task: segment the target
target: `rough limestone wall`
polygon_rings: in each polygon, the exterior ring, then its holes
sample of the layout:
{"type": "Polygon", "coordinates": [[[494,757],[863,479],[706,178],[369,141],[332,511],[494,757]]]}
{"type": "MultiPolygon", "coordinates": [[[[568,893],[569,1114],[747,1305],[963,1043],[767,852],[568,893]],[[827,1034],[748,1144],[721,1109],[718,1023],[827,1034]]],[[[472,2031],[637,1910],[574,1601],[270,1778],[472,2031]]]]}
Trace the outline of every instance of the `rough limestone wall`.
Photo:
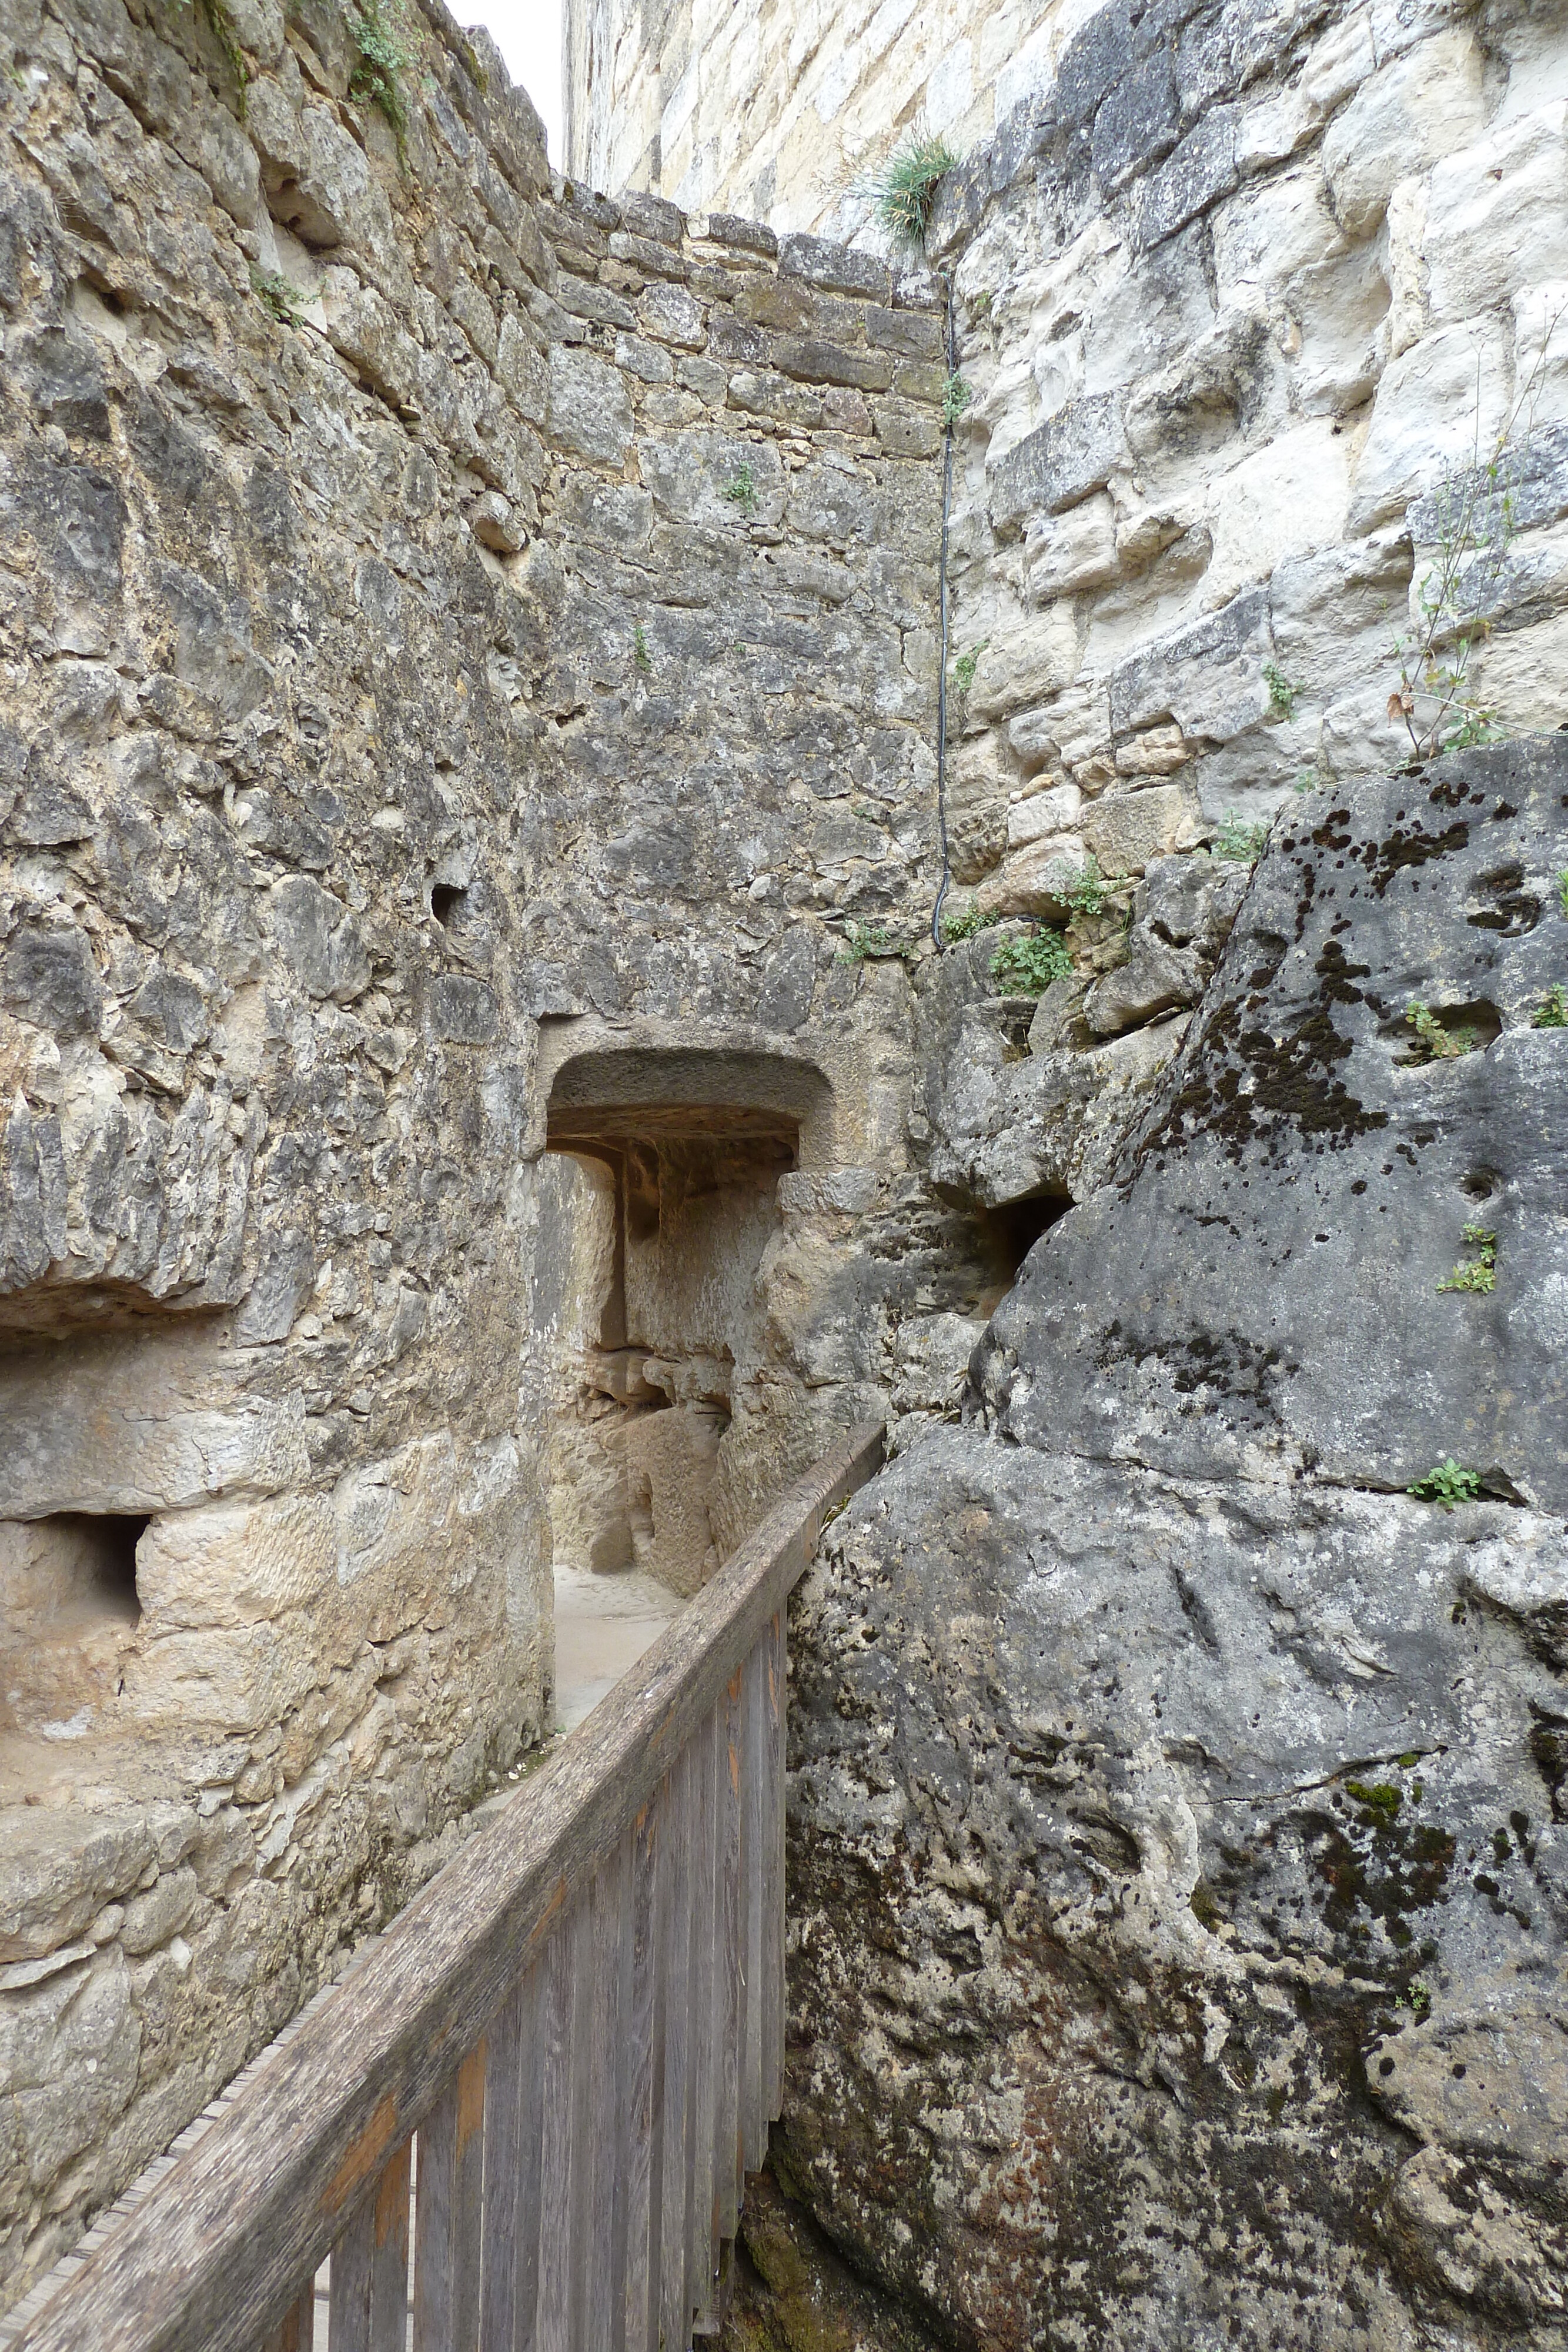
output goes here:
{"type": "Polygon", "coordinates": [[[956,654],[979,650],[953,769],[958,907],[1067,924],[1076,970],[1035,1008],[997,997],[988,933],[944,959],[920,990],[930,1171],[956,1198],[1078,1202],[1036,1248],[978,1357],[964,1428],[900,1430],[904,1456],[859,1499],[802,1595],[793,1642],[791,2058],[779,2179],[811,2209],[790,2253],[774,2200],[756,2254],[771,2284],[736,2342],[805,2343],[789,2281],[831,2241],[885,2296],[879,2343],[1496,2347],[1565,2341],[1562,1610],[1560,1076],[1552,991],[1564,984],[1562,539],[1566,340],[1536,368],[1568,274],[1564,33],[1548,14],[1224,6],[1104,10],[1063,53],[1055,83],[950,184],[937,225],[975,402],[955,531],[956,654]],[[1406,774],[1390,648],[1435,558],[1443,499],[1528,391],[1511,470],[1519,530],[1495,583],[1473,684],[1520,744],[1406,774]],[[1113,896],[1115,939],[1066,899],[1088,853],[1136,883],[1113,896]],[[1486,1483],[1452,1517],[1403,1490],[1451,1454],[1486,1483]],[[1498,1234],[1498,1290],[1443,1289],[1479,1225],[1498,1234]],[[1228,814],[1274,828],[1260,866],[1202,854],[1228,814]],[[1413,1000],[1473,1034],[1469,1053],[1430,1060],[1413,1045],[1413,1000]]]}
{"type": "Polygon", "coordinates": [[[927,7],[860,0],[667,0],[631,6],[626,0],[566,0],[563,16],[567,171],[599,187],[652,189],[687,207],[753,215],[779,228],[850,238],[863,228],[869,208],[857,185],[913,126],[945,137],[962,153],[982,140],[1047,76],[1053,56],[1086,12],[1049,0],[945,0],[927,7]]]}
{"type": "Polygon", "coordinates": [[[903,964],[842,954],[853,919],[916,924],[935,888],[931,754],[937,327],[926,301],[860,256],[548,190],[532,109],[437,11],[411,21],[403,137],[365,95],[340,9],[237,0],[226,14],[246,83],[200,8],[6,3],[0,223],[5,667],[0,675],[0,1590],[6,1614],[0,1759],[0,2273],[15,2293],[433,1866],[543,1721],[551,1675],[543,1433],[580,1322],[570,1165],[545,1157],[549,1087],[579,1042],[772,1052],[826,1089],[807,1163],[780,1184],[726,1493],[732,1521],[849,1418],[898,1391],[950,1392],[997,1283],[986,1254],[911,1168],[913,992],[903,964]]]}

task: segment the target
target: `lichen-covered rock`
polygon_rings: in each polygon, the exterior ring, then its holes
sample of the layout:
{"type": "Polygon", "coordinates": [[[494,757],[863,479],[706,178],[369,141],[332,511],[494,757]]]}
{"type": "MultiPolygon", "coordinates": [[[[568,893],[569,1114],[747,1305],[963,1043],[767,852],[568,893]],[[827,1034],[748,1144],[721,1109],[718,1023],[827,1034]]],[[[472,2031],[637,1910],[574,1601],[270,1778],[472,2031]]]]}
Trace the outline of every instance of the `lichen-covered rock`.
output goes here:
{"type": "Polygon", "coordinates": [[[834,2242],[945,2341],[1127,2347],[1287,2343],[1342,2351],[1561,2344],[1568,2231],[1568,1713],[1561,1363],[1544,1320],[1565,1281],[1555,1171],[1563,1157],[1560,1029],[1532,1025],[1568,953],[1555,878],[1568,860],[1568,749],[1556,739],[1456,756],[1343,803],[1321,794],[1275,829],[1200,1012],[1106,1186],[1051,1227],[977,1351],[971,1419],[914,1441],[840,1521],[796,1604],[793,1652],[788,2162],[834,2242]],[[1479,1475],[1419,1497],[1404,1491],[1447,1457],[1479,1475]],[[1446,1052],[1406,1017],[1414,1000],[1449,1022],[1446,1052]],[[1496,1287],[1451,1286],[1456,1259],[1495,1271],[1496,1287]]]}

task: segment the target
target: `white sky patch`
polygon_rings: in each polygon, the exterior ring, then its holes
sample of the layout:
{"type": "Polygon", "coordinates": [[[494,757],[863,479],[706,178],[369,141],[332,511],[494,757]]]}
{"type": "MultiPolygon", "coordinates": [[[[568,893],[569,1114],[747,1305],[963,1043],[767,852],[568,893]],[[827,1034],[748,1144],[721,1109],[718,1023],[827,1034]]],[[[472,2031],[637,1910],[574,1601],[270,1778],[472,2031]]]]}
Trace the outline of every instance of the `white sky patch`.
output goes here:
{"type": "Polygon", "coordinates": [[[545,124],[550,164],[558,171],[563,169],[560,40],[561,0],[490,0],[476,7],[476,0],[458,0],[455,11],[463,24],[484,23],[502,52],[514,80],[523,85],[545,124]]]}

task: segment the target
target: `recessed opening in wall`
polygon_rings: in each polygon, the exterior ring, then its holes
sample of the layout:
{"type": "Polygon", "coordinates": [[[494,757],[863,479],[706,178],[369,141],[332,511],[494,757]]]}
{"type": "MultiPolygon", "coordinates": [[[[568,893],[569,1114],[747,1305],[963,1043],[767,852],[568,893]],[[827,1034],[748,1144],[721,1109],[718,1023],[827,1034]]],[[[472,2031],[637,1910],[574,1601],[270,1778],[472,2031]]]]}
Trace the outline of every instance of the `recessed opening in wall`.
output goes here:
{"type": "Polygon", "coordinates": [[[1020,1198],[981,1212],[978,1220],[983,1244],[994,1269],[995,1293],[981,1298],[981,1311],[989,1314],[1015,1284],[1032,1244],[1074,1204],[1066,1192],[1047,1192],[1020,1198]]]}
{"type": "Polygon", "coordinates": [[[32,1524],[32,1567],[38,1613],[62,1632],[70,1624],[111,1623],[133,1627],[141,1618],[141,1604],[136,1578],[137,1546],[149,1523],[148,1515],[58,1514],[32,1524]]]}
{"type": "Polygon", "coordinates": [[[435,920],[445,929],[461,908],[465,894],[460,886],[445,883],[436,883],[431,888],[431,911],[435,920]]]}

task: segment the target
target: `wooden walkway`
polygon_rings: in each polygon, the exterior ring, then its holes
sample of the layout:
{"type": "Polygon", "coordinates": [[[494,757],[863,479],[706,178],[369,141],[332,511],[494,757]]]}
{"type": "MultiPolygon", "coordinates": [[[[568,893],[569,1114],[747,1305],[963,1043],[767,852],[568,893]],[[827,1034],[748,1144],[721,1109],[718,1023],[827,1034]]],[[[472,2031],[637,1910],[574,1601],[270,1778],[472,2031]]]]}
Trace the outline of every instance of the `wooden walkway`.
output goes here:
{"type": "Polygon", "coordinates": [[[812,1556],[824,1517],[878,1466],[883,1431],[863,1427],[789,1489],[761,1525],[608,1697],[333,1986],[327,1987],[0,2326],[0,2352],[674,2352],[716,2327],[721,2257],[779,2104],[783,2039],[785,1601],[812,1556]]]}

